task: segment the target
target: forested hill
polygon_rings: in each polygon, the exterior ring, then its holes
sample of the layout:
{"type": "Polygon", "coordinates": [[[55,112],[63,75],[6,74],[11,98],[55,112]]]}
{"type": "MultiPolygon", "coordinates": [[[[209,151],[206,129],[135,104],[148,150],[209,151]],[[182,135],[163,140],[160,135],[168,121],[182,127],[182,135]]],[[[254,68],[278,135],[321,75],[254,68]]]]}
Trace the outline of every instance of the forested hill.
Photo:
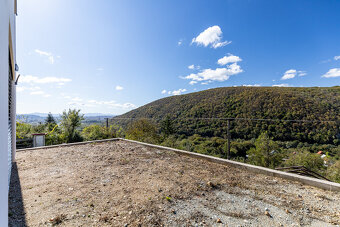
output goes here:
{"type": "MultiPolygon", "coordinates": [[[[302,142],[317,143],[324,143],[339,144],[340,134],[339,126],[340,118],[340,87],[321,88],[315,87],[311,88],[273,87],[228,87],[211,89],[179,96],[173,96],[157,100],[120,116],[116,118],[152,118],[155,123],[158,123],[168,115],[173,119],[176,130],[176,134],[189,136],[195,134],[199,134],[203,136],[212,136],[225,137],[226,129],[226,120],[209,120],[201,119],[197,120],[196,118],[241,118],[264,119],[295,120],[319,120],[324,122],[308,122],[260,121],[236,120],[231,122],[231,129],[232,137],[244,139],[256,138],[261,132],[266,131],[275,139],[284,141],[291,140],[298,140],[302,142]]],[[[112,121],[126,127],[132,120],[122,120],[117,119],[112,121]]]]}

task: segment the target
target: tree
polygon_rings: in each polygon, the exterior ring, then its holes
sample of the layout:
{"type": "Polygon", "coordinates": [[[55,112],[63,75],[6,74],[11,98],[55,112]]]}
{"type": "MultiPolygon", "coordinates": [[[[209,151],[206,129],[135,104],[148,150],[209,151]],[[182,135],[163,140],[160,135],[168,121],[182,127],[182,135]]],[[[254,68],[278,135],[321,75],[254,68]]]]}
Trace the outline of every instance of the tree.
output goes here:
{"type": "Polygon", "coordinates": [[[52,114],[50,112],[45,120],[45,124],[48,130],[48,131],[52,131],[56,125],[56,122],[52,114]]]}
{"type": "Polygon", "coordinates": [[[325,168],[323,159],[321,158],[319,154],[311,153],[308,151],[304,150],[304,151],[292,149],[290,149],[290,154],[288,158],[285,162],[284,165],[288,167],[289,166],[303,166],[311,170],[316,172],[321,173],[320,171],[325,168]]]}
{"type": "Polygon", "coordinates": [[[126,134],[128,139],[152,143],[156,143],[159,141],[159,137],[157,133],[157,128],[155,124],[146,119],[142,119],[135,121],[131,124],[129,126],[126,134]]]}
{"type": "Polygon", "coordinates": [[[56,122],[52,114],[51,113],[50,111],[49,113],[46,119],[45,118],[45,123],[48,124],[56,124],[56,122]]]}
{"type": "Polygon", "coordinates": [[[174,124],[172,120],[171,120],[169,115],[167,115],[163,121],[162,120],[160,124],[161,126],[161,133],[162,133],[164,138],[165,138],[173,134],[174,132],[175,134],[174,124]]]}
{"type": "Polygon", "coordinates": [[[278,166],[282,161],[282,157],[283,157],[279,149],[279,147],[277,143],[270,139],[270,138],[266,132],[261,134],[255,142],[255,148],[252,148],[247,152],[249,160],[250,163],[261,166],[274,168],[278,166]]]}
{"type": "Polygon", "coordinates": [[[73,142],[77,142],[82,141],[82,139],[78,130],[76,129],[81,126],[81,121],[85,119],[84,118],[82,114],[80,114],[80,110],[76,110],[76,109],[73,110],[69,109],[68,112],[64,111],[61,117],[61,124],[63,131],[64,136],[65,134],[65,139],[67,143],[73,142]]]}

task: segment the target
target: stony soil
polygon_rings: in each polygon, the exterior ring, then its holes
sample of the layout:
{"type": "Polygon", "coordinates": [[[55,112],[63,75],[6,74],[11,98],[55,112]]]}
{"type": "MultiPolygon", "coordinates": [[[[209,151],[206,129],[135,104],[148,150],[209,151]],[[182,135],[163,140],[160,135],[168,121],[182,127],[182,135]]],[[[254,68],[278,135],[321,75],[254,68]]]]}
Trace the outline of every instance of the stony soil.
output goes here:
{"type": "Polygon", "coordinates": [[[179,226],[331,226],[340,224],[340,193],[326,191],[285,180],[252,173],[242,170],[180,155],[172,152],[147,147],[124,141],[109,142],[29,151],[21,151],[17,153],[17,164],[13,170],[9,201],[9,226],[179,226]]]}

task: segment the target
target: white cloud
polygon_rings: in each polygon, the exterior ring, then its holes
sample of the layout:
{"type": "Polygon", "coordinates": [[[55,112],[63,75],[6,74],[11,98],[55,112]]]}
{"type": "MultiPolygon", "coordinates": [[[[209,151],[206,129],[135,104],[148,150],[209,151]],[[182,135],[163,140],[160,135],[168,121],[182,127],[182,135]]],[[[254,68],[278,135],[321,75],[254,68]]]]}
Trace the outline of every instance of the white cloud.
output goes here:
{"type": "Polygon", "coordinates": [[[49,77],[42,77],[40,78],[35,76],[29,75],[21,75],[19,82],[24,83],[28,83],[32,84],[36,83],[39,84],[56,83],[64,83],[72,81],[71,79],[67,78],[49,77]]]}
{"type": "Polygon", "coordinates": [[[236,63],[242,61],[242,60],[239,56],[231,55],[233,54],[228,54],[228,56],[224,56],[224,57],[219,59],[217,63],[220,65],[226,65],[230,63],[236,63]]]}
{"type": "Polygon", "coordinates": [[[166,94],[168,92],[166,90],[162,90],[161,94],[166,94]]]}
{"type": "Polygon", "coordinates": [[[307,75],[306,71],[298,71],[298,76],[306,76],[307,75]]]}
{"type": "Polygon", "coordinates": [[[29,94],[32,95],[39,95],[45,97],[47,97],[45,98],[52,96],[50,94],[46,94],[44,91],[38,90],[40,91],[34,91],[29,94]]]}
{"type": "Polygon", "coordinates": [[[334,56],[334,60],[340,60],[340,56],[334,56]]]}
{"type": "Polygon", "coordinates": [[[281,80],[285,80],[295,78],[295,76],[303,76],[307,75],[306,71],[298,71],[294,69],[289,69],[291,70],[287,70],[282,77],[281,80]]]}
{"type": "Polygon", "coordinates": [[[110,101],[101,101],[93,100],[89,100],[87,104],[80,104],[83,105],[88,105],[90,104],[92,106],[98,105],[102,105],[106,106],[110,108],[118,108],[127,109],[131,109],[137,107],[134,104],[130,103],[118,103],[115,101],[114,100],[110,101]]]}
{"type": "Polygon", "coordinates": [[[103,71],[104,69],[100,67],[96,69],[99,71],[103,71]]]}
{"type": "Polygon", "coordinates": [[[27,86],[20,86],[20,85],[16,87],[16,91],[19,92],[26,91],[24,90],[36,91],[41,90],[41,88],[37,86],[25,87],[27,86]]]}
{"type": "Polygon", "coordinates": [[[178,46],[181,46],[183,42],[183,40],[181,38],[177,43],[178,46]]]}
{"type": "Polygon", "coordinates": [[[70,99],[75,102],[81,102],[83,100],[81,98],[77,97],[70,99]]]}
{"type": "Polygon", "coordinates": [[[168,94],[176,95],[180,95],[188,90],[184,89],[177,89],[179,90],[169,91],[168,94]]]}
{"type": "Polygon", "coordinates": [[[322,77],[329,78],[340,77],[340,68],[332,68],[334,69],[330,69],[326,74],[322,75],[322,77]]]}
{"type": "Polygon", "coordinates": [[[217,48],[225,46],[232,43],[232,41],[225,41],[223,42],[218,42],[213,44],[212,47],[216,49],[217,48]]]}
{"type": "Polygon", "coordinates": [[[222,41],[221,43],[222,35],[222,31],[220,27],[216,25],[208,28],[202,32],[196,37],[192,39],[192,43],[196,43],[197,45],[201,45],[205,47],[209,46],[209,45],[213,48],[217,48],[222,47],[231,43],[231,41],[222,41]]]}
{"type": "Polygon", "coordinates": [[[235,75],[240,73],[244,71],[241,68],[237,63],[232,63],[234,64],[229,65],[225,68],[207,69],[202,70],[201,72],[195,74],[193,73],[185,77],[184,78],[184,79],[188,79],[194,81],[223,81],[228,80],[231,75],[235,75]]]}
{"type": "Polygon", "coordinates": [[[121,86],[118,85],[114,88],[119,91],[125,89],[121,86]]]}
{"type": "Polygon", "coordinates": [[[249,85],[245,84],[241,86],[248,87],[259,87],[262,85],[258,84],[252,84],[254,85],[247,84],[249,85]]]}
{"type": "Polygon", "coordinates": [[[195,69],[195,66],[194,65],[190,65],[189,64],[188,69],[193,69],[191,70],[195,69]]]}
{"type": "Polygon", "coordinates": [[[192,85],[196,84],[198,82],[196,81],[190,81],[189,84],[192,85]]]}
{"type": "Polygon", "coordinates": [[[30,93],[32,95],[41,95],[45,93],[42,91],[35,91],[30,93]]]}
{"type": "Polygon", "coordinates": [[[289,85],[287,84],[274,84],[276,85],[272,85],[272,87],[289,87],[289,85]]]}
{"type": "Polygon", "coordinates": [[[281,80],[285,80],[294,78],[296,76],[297,72],[295,69],[289,69],[291,70],[287,70],[282,77],[281,80]]]}
{"type": "Polygon", "coordinates": [[[200,66],[198,65],[195,66],[194,64],[190,65],[189,64],[188,69],[194,70],[195,68],[196,70],[200,69],[200,66]]]}
{"type": "MultiPolygon", "coordinates": [[[[39,54],[41,56],[45,56],[47,57],[49,62],[51,63],[49,64],[54,64],[54,58],[53,54],[49,52],[43,51],[36,49],[35,48],[35,52],[39,54]]],[[[60,58],[60,56],[56,56],[59,58],[60,58]]]]}

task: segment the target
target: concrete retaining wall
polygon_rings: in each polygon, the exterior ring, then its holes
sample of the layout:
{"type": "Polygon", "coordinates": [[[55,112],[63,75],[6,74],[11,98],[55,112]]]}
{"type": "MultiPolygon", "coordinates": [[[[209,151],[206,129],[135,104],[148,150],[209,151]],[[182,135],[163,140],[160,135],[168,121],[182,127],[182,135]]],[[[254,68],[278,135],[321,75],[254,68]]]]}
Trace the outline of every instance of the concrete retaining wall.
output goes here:
{"type": "Polygon", "coordinates": [[[64,144],[49,146],[34,148],[22,149],[16,151],[18,152],[26,150],[36,150],[67,146],[81,145],[86,144],[92,143],[96,143],[121,140],[150,147],[159,149],[172,151],[182,155],[191,156],[189,157],[204,159],[204,160],[224,165],[227,165],[246,170],[250,172],[262,174],[270,176],[277,177],[285,179],[299,182],[304,184],[331,191],[340,191],[340,184],[323,180],[318,179],[280,171],[258,166],[248,164],[215,157],[197,153],[190,152],[182,150],[156,145],[141,142],[120,138],[115,138],[111,139],[99,140],[93,141],[89,141],[77,143],[64,144]]]}

